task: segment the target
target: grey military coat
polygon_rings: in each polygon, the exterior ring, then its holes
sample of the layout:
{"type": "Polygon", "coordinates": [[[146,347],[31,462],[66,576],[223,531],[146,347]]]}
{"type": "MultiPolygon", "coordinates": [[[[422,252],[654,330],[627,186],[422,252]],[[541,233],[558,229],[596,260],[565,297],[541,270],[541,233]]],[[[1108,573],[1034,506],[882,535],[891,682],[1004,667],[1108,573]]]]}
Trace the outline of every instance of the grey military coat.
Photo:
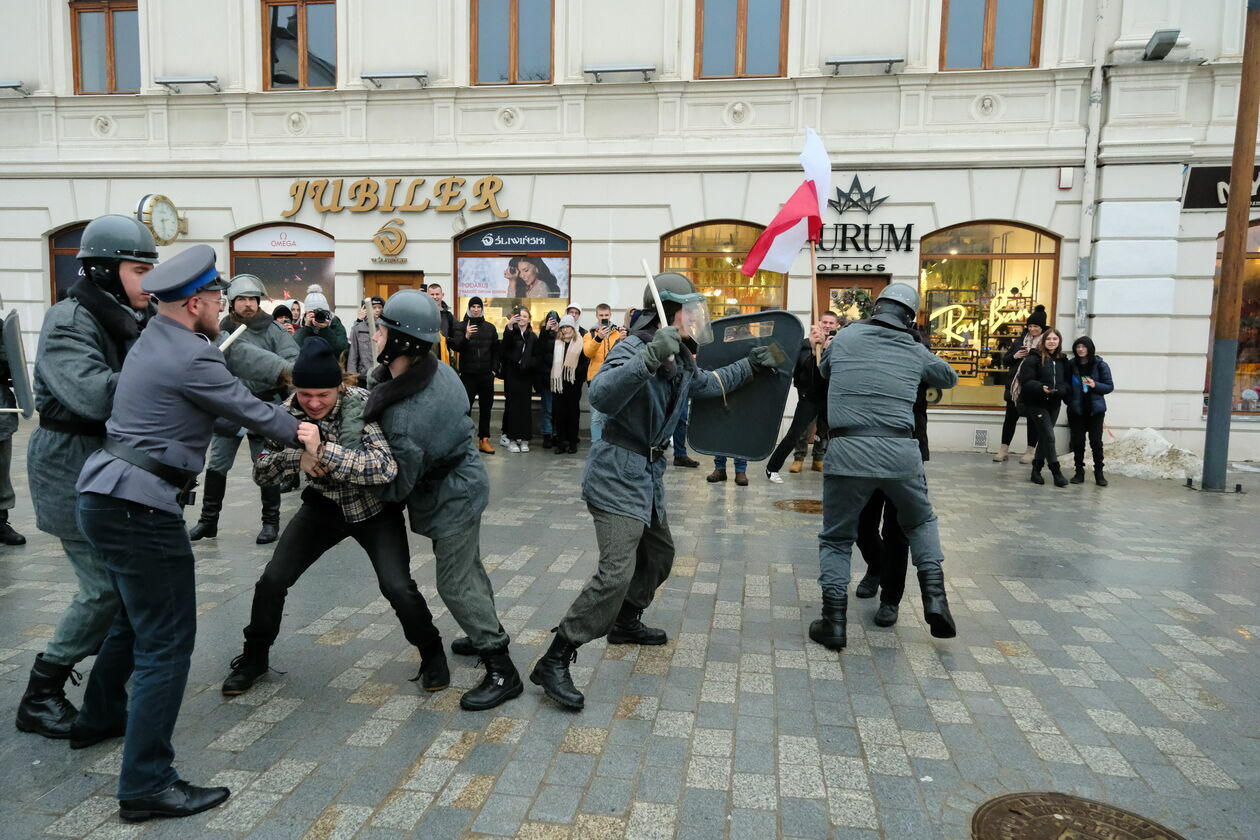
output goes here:
{"type": "MultiPolygon", "coordinates": [[[[263,313],[248,322],[246,332],[230,346],[227,355],[228,368],[254,395],[267,401],[278,402],[281,398],[278,393],[277,382],[282,372],[294,362],[298,355],[299,347],[293,336],[269,315],[263,313]],[[258,348],[267,354],[236,350],[243,347],[258,348]]],[[[222,344],[241,323],[229,317],[220,323],[221,334],[215,343],[222,344]]]]}

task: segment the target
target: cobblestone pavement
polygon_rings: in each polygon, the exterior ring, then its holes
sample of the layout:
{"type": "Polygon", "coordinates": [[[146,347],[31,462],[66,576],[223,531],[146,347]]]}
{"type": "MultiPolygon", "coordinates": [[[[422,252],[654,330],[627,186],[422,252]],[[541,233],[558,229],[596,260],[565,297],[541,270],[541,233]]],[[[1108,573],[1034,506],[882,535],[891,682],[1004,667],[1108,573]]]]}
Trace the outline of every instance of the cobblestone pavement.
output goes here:
{"type": "MultiPolygon", "coordinates": [[[[852,601],[849,648],[840,656],[809,643],[804,632],[817,610],[816,517],[774,509],[775,499],[819,498],[822,477],[808,472],[771,486],[754,463],[751,487],[705,484],[704,469],[669,471],[670,518],[679,553],[673,574],[646,617],[671,635],[665,648],[584,646],[573,673],[589,699],[582,714],[562,712],[529,684],[523,697],[485,714],[459,711],[458,695],[480,678],[473,661],[452,656],[453,688],[428,696],[409,683],[417,664],[358,547],[348,544],[324,557],[293,590],[272,663],[281,670],[238,699],[222,698],[218,687],[239,647],[254,581],[271,552],[255,545],[257,499],[242,458],[232,476],[225,524],[216,543],[198,547],[199,637],[176,737],[179,768],[190,781],[230,785],[228,805],[187,820],[126,826],[117,819],[114,793],[121,748],[116,740],[81,752],[0,726],[1,817],[5,838],[351,838],[510,836],[533,838],[966,838],[976,804],[1007,790],[1057,790],[1100,799],[1141,813],[1193,838],[1252,838],[1260,834],[1260,666],[1259,496],[1206,496],[1175,485],[1115,478],[1110,489],[1034,487],[1018,463],[992,464],[986,456],[942,454],[928,468],[946,545],[947,574],[959,638],[933,641],[919,617],[913,581],[897,628],[883,632],[871,624],[872,602],[852,601]]],[[[483,548],[518,667],[526,672],[596,561],[594,534],[578,493],[582,456],[500,453],[488,458],[494,497],[483,524],[483,548]]],[[[31,543],[0,552],[0,709],[12,715],[34,653],[41,649],[76,585],[55,541],[35,531],[25,487],[25,432],[15,441],[16,525],[31,543]]],[[[458,630],[436,597],[428,543],[413,537],[414,570],[448,641],[458,630]]]]}

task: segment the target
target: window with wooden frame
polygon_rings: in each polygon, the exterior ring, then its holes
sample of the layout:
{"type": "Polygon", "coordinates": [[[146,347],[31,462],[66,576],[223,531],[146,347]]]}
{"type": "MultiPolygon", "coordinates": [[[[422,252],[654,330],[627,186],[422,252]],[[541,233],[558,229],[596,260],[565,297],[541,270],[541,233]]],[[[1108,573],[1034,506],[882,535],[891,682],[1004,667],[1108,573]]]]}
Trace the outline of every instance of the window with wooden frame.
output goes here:
{"type": "Polygon", "coordinates": [[[788,0],[696,0],[696,32],[695,73],[697,78],[711,79],[722,78],[779,77],[786,74],[788,0]]]}
{"type": "Polygon", "coordinates": [[[262,0],[262,33],[264,90],[332,89],[336,87],[336,0],[262,0]]]}
{"type": "Polygon", "coordinates": [[[137,4],[135,0],[93,0],[93,2],[70,2],[71,28],[75,93],[79,95],[137,93],[140,89],[140,60],[137,4]]]}
{"type": "Polygon", "coordinates": [[[471,77],[474,85],[519,84],[543,84],[552,82],[553,62],[553,0],[473,0],[471,12],[471,77]]]}
{"type": "Polygon", "coordinates": [[[84,276],[81,264],[77,258],[83,232],[87,226],[87,222],[80,222],[63,228],[49,236],[49,274],[51,298],[54,304],[65,298],[68,291],[84,276]]]}
{"type": "Polygon", "coordinates": [[[1043,0],[943,0],[940,64],[942,70],[960,70],[1025,68],[1038,67],[1043,7],[1043,0]]]}

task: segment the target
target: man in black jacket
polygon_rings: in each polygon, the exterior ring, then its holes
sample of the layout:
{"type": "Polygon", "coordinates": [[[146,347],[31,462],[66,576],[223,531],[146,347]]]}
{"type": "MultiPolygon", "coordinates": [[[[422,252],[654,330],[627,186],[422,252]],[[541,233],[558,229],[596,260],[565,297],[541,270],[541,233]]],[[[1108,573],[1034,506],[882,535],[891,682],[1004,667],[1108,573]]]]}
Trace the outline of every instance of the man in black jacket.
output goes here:
{"type": "MultiPolygon", "coordinates": [[[[820,471],[827,439],[825,407],[827,383],[818,370],[817,357],[838,329],[839,318],[828,310],[820,316],[820,323],[811,327],[809,337],[802,342],[794,371],[794,383],[799,397],[792,423],[787,433],[776,447],[766,467],[767,478],[774,483],[782,483],[779,472],[788,455],[811,425],[816,423],[820,443],[815,444],[814,457],[816,471],[820,471]]],[[[795,466],[792,471],[800,472],[795,466]]]]}
{"type": "Polygon", "coordinates": [[[478,436],[478,449],[485,454],[494,454],[495,449],[490,440],[490,423],[495,378],[499,369],[499,338],[496,327],[483,318],[483,300],[475,295],[470,299],[467,313],[463,319],[453,327],[449,342],[450,348],[459,353],[459,366],[460,376],[468,396],[471,411],[474,400],[479,401],[478,436]]]}

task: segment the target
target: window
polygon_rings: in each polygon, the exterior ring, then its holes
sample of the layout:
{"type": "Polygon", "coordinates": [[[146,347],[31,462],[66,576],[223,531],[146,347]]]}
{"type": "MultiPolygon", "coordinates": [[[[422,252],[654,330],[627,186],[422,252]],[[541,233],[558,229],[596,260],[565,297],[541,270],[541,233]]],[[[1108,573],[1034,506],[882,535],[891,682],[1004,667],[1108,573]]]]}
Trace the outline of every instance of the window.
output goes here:
{"type": "Polygon", "coordinates": [[[70,7],[73,48],[75,94],[101,94],[138,93],[140,88],[139,42],[137,5],[135,1],[98,0],[94,2],[72,2],[70,7]]]}
{"type": "Polygon", "coordinates": [[[940,60],[942,70],[1021,68],[1038,66],[1043,0],[944,0],[940,60]]]}
{"type": "Polygon", "coordinates": [[[661,241],[661,271],[678,271],[688,277],[707,298],[711,318],[716,319],[731,314],[753,313],[767,309],[782,309],[785,303],[785,275],[768,271],[760,271],[748,278],[738,270],[763,227],[739,221],[715,221],[703,223],[666,234],[661,241]]]}
{"type": "Polygon", "coordinates": [[[290,0],[286,2],[262,0],[264,90],[330,89],[336,87],[336,9],[334,0],[290,0]]]}
{"type": "Polygon", "coordinates": [[[77,258],[82,235],[87,223],[83,222],[66,227],[50,235],[49,239],[50,259],[50,274],[52,302],[56,303],[65,298],[68,290],[84,276],[81,264],[77,258]]]}
{"type": "MultiPolygon", "coordinates": [[[[1247,252],[1242,280],[1238,351],[1235,370],[1233,396],[1233,412],[1260,416],[1260,220],[1252,222],[1248,232],[1246,248],[1247,252]]],[[[1223,236],[1218,239],[1217,278],[1218,285],[1224,241],[1223,236]]],[[[1210,346],[1207,371],[1211,371],[1210,346]]],[[[1205,396],[1207,391],[1207,384],[1205,379],[1205,396]]]]}
{"type": "Polygon", "coordinates": [[[696,28],[696,78],[772,77],[785,75],[787,41],[786,37],[788,0],[698,0],[696,28]]]}
{"type": "Polygon", "coordinates": [[[472,77],[474,84],[538,84],[552,82],[552,0],[473,0],[471,13],[472,77]]]}
{"type": "Polygon", "coordinates": [[[264,225],[232,237],[230,260],[231,276],[246,273],[256,275],[263,283],[269,299],[261,302],[267,311],[273,310],[275,304],[304,300],[311,291],[320,291],[331,305],[335,307],[334,239],[322,231],[298,225],[264,225]]]}
{"type": "Polygon", "coordinates": [[[920,287],[933,350],[952,365],[960,377],[957,387],[941,392],[937,405],[1000,407],[1004,405],[1004,388],[1011,374],[1003,364],[1003,353],[1021,336],[1027,319],[1037,305],[1045,306],[1050,325],[1054,325],[1059,245],[1058,238],[1036,229],[1005,222],[971,222],[932,233],[921,240],[920,287]]]}
{"type": "Polygon", "coordinates": [[[570,281],[571,239],[563,233],[538,225],[526,223],[509,223],[477,228],[461,235],[455,242],[457,316],[467,312],[468,301],[474,296],[482,298],[484,317],[502,332],[514,306],[524,304],[530,311],[533,324],[536,330],[543,324],[547,313],[553,310],[562,315],[570,300],[570,281]]]}

